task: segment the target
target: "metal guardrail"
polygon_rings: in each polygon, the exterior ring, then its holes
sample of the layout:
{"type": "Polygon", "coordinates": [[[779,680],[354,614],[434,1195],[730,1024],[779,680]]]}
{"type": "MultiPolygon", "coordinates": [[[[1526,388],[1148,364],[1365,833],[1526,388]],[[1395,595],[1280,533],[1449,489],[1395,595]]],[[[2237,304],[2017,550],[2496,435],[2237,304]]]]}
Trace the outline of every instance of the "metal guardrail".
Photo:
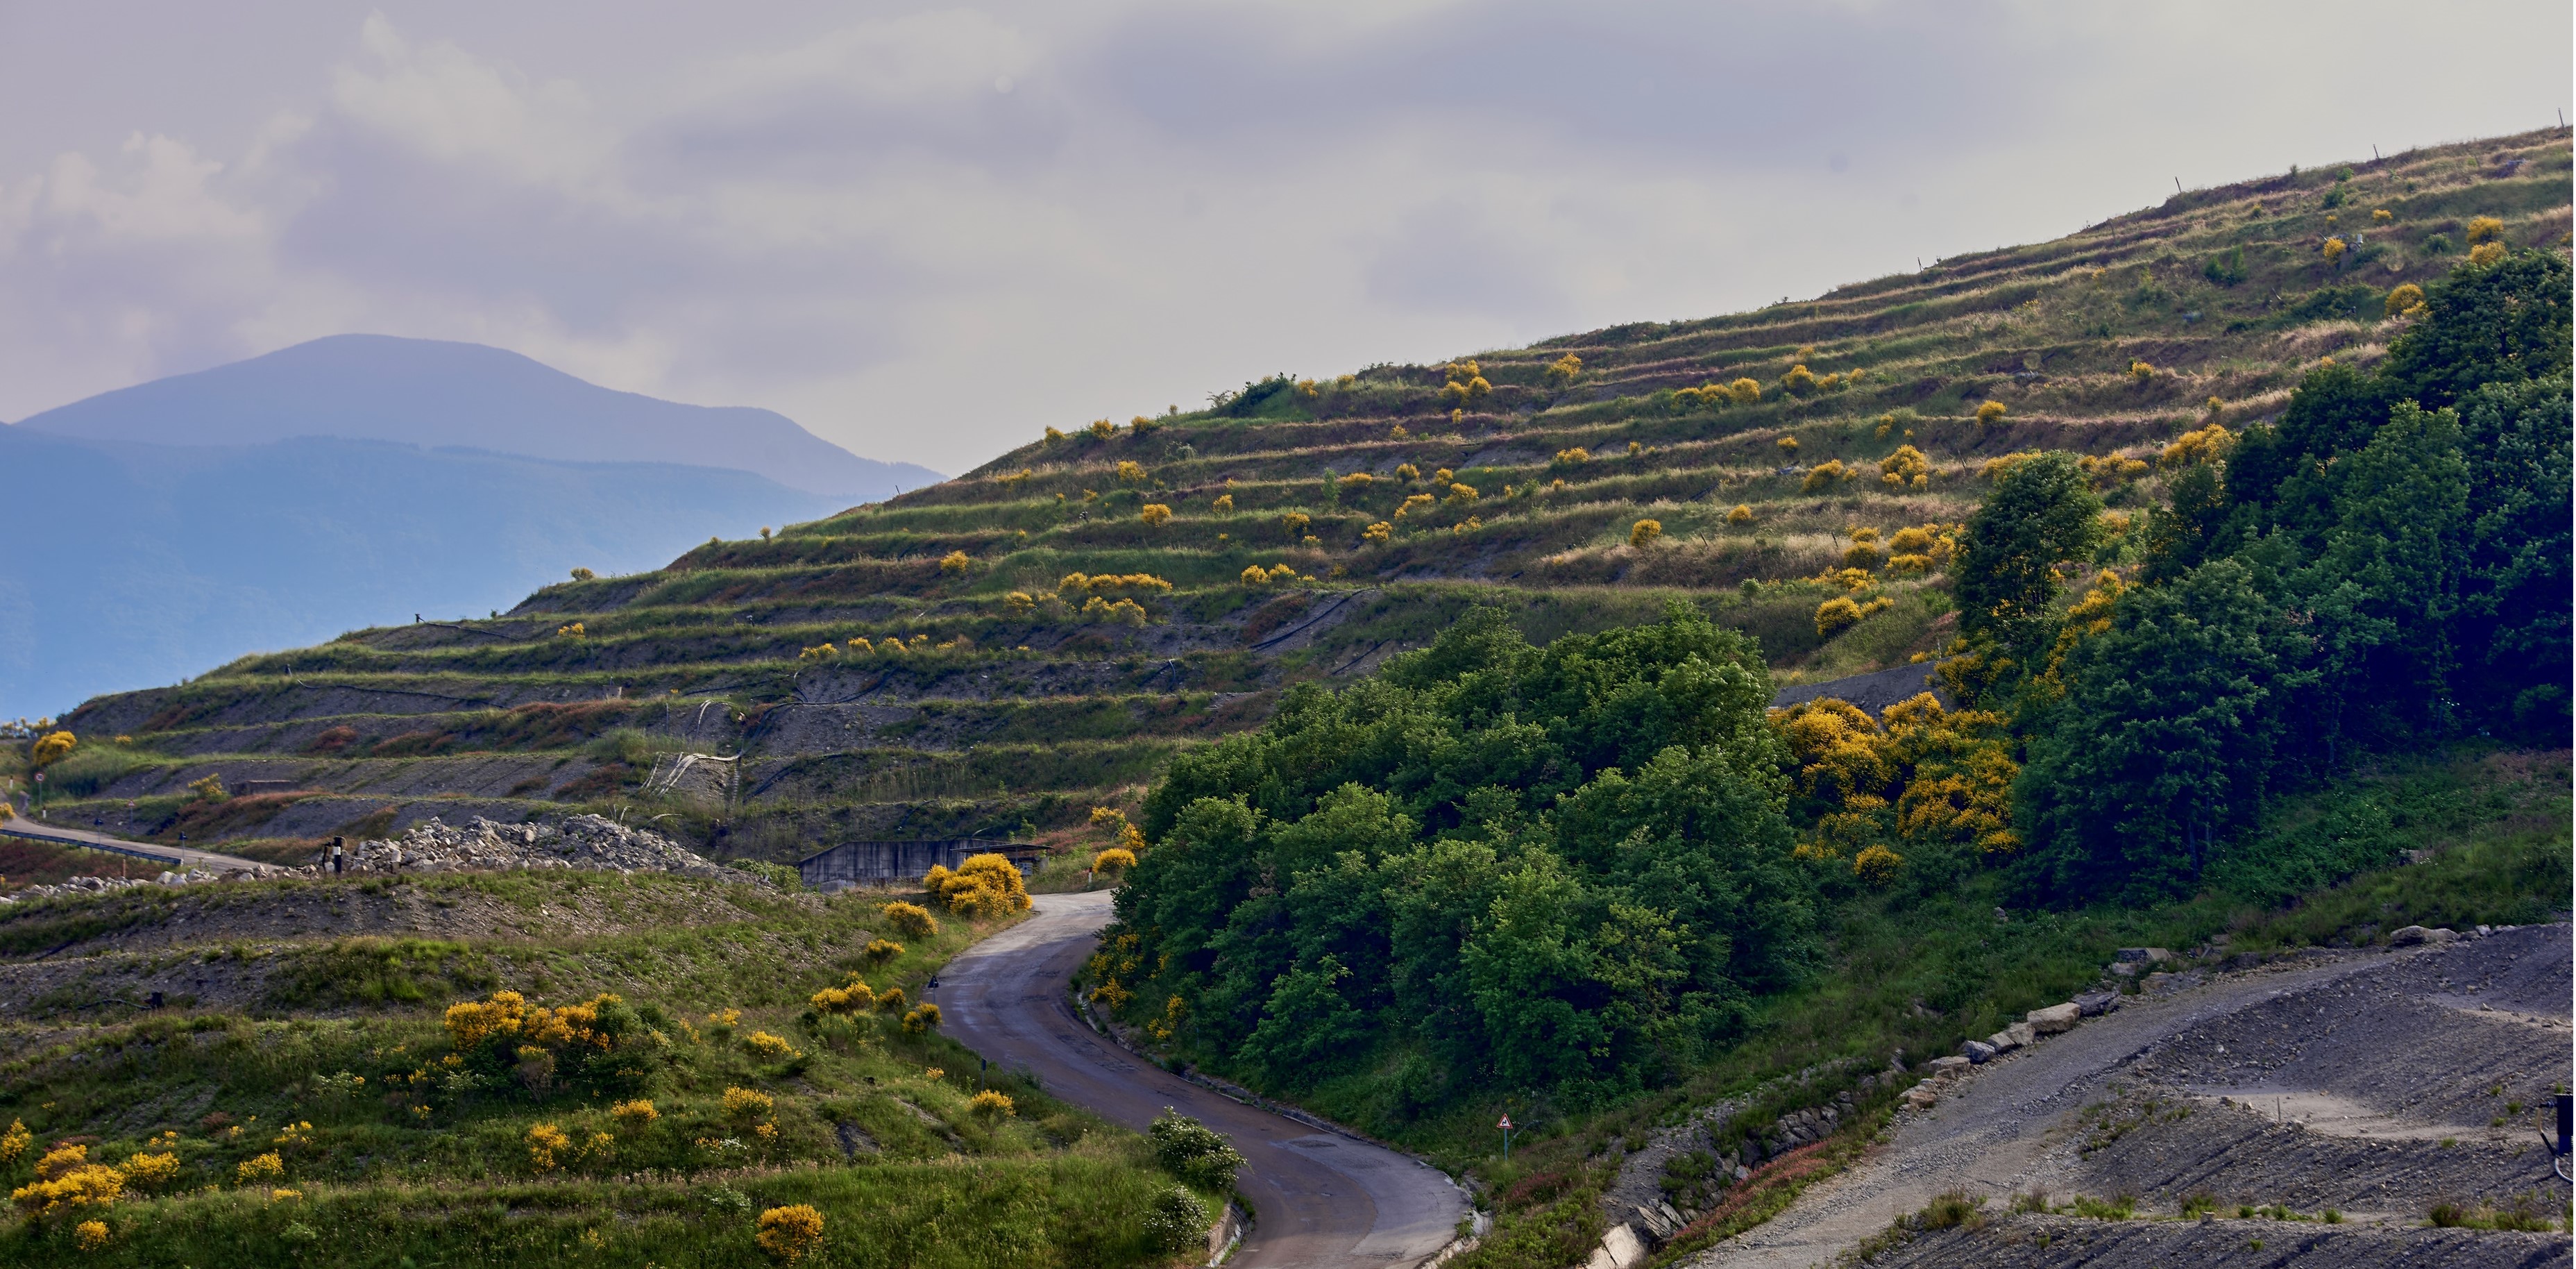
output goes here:
{"type": "Polygon", "coordinates": [[[119,854],[165,864],[188,867],[188,857],[177,848],[137,844],[72,836],[62,836],[38,830],[22,817],[0,822],[0,835],[59,845],[119,854]]]}

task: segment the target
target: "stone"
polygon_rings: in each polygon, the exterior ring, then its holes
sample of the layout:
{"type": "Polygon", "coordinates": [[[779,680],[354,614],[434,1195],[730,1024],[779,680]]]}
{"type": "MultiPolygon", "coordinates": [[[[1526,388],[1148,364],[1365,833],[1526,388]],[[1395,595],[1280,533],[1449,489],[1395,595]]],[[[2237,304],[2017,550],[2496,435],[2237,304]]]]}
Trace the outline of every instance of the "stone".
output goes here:
{"type": "Polygon", "coordinates": [[[2457,933],[2447,928],[2435,927],[2429,928],[2418,925],[2405,927],[2391,933],[2387,939],[2390,947],[2402,947],[2422,945],[2437,945],[2451,941],[2459,937],[2457,933]]]}
{"type": "Polygon", "coordinates": [[[1660,1243],[1668,1240],[1677,1227],[1666,1220],[1657,1208],[1645,1205],[1631,1205],[1635,1219],[1631,1224],[1642,1230],[1651,1242],[1660,1243]]]}
{"type": "Polygon", "coordinates": [[[1962,1043],[1961,1055],[1966,1057],[1972,1064],[1982,1064],[1997,1056],[2000,1052],[1995,1046],[1976,1040],[1969,1040],[1962,1043]]]}
{"type": "Polygon", "coordinates": [[[2080,1005],[2069,1002],[2027,1012],[2024,1020],[2033,1030],[2035,1035],[2042,1036],[2057,1034],[2073,1029],[2081,1016],[2080,1005]]]}
{"type": "Polygon", "coordinates": [[[2115,961],[2120,963],[2143,964],[2161,963],[2172,959],[2173,955],[2168,949],[2148,947],[2120,948],[2115,952],[2115,961]]]}
{"type": "Polygon", "coordinates": [[[1607,1256],[1612,1269],[1627,1269],[1646,1260],[1647,1250],[1642,1241],[1628,1224],[1614,1225],[1602,1238],[1601,1249],[1607,1256]]]}
{"type": "Polygon", "coordinates": [[[2119,1006],[2120,997],[2117,992],[2106,991],[2086,994],[2076,998],[2080,1016],[2087,1017],[2099,1016],[2116,1010],[2119,1006]]]}
{"type": "Polygon", "coordinates": [[[1618,1269],[1617,1263],[1612,1257],[1606,1246],[1596,1246],[1583,1269],[1618,1269]]]}
{"type": "Polygon", "coordinates": [[[1993,1034],[1983,1043],[1998,1055],[2021,1048],[2026,1042],[2013,1033],[2018,1029],[2026,1030],[2026,1024],[2015,1024],[2015,1026],[1993,1034]]]}
{"type": "Polygon", "coordinates": [[[1662,1202],[1657,1205],[1657,1209],[1662,1213],[1671,1224],[1675,1233],[1679,1232],[1688,1222],[1682,1214],[1674,1209],[1669,1202],[1662,1202]]]}
{"type": "Polygon", "coordinates": [[[1936,1104],[1938,1099],[1938,1092],[1927,1083],[1908,1091],[1904,1099],[1909,1105],[1917,1109],[1928,1110],[1936,1104]]]}
{"type": "Polygon", "coordinates": [[[1967,1070],[1971,1063],[1969,1058],[1957,1055],[1949,1055],[1931,1060],[1927,1067],[1933,1077],[1938,1078],[1953,1076],[1967,1070]]]}

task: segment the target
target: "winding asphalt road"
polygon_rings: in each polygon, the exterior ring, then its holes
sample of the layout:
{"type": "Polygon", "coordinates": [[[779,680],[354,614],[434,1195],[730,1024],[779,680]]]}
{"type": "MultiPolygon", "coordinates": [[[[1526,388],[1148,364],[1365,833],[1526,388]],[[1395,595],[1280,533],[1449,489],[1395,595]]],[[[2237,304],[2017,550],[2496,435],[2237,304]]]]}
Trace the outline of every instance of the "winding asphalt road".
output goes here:
{"type": "Polygon", "coordinates": [[[1272,1266],[1397,1269],[1418,1265],[1448,1243],[1467,1210],[1464,1194],[1438,1170],[1383,1148],[1329,1133],[1232,1100],[1137,1059],[1086,1025],[1072,1009],[1066,985],[1112,918],[1109,892],[1038,895],[1033,918],[966,951],[943,970],[937,994],[945,1031],[999,1066],[1034,1073],[1045,1091],[1140,1132],[1167,1106],[1225,1133],[1248,1161],[1237,1182],[1256,1218],[1232,1264],[1250,1269],[1272,1266]]]}
{"type": "Polygon", "coordinates": [[[115,837],[104,833],[29,819],[22,813],[0,823],[0,835],[60,845],[76,846],[150,860],[180,869],[201,868],[216,872],[231,870],[261,871],[269,867],[256,861],[192,848],[169,846],[115,837]]]}

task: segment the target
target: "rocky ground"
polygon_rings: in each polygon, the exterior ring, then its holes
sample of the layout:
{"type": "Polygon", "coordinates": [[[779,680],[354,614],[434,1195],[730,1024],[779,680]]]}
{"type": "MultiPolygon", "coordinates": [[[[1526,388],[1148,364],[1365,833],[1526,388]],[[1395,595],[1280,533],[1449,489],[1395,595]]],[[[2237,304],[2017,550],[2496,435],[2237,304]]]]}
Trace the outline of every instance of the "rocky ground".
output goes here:
{"type": "Polygon", "coordinates": [[[2537,1125],[2550,1094],[2570,1079],[2570,928],[2552,924],[2397,950],[2312,954],[2238,972],[2174,975],[2120,1009],[1956,1077],[1930,1108],[1900,1113],[1885,1147],[1858,1167],[1813,1189],[1779,1218],[1692,1260],[1693,1266],[1806,1266],[1835,1260],[1954,1191],[1986,1204],[1977,1220],[1879,1248],[1870,1263],[1896,1265],[2396,1264],[2569,1264],[2565,1186],[2554,1177],[2537,1125]],[[2435,1212],[2473,1223],[2516,1223],[2515,1211],[2560,1222],[2558,1234],[2425,1227],[2435,1212]],[[2206,1208],[2219,1214],[2210,1226],[2185,1217],[2206,1208]]]}
{"type": "MultiPolygon", "coordinates": [[[[526,868],[588,868],[622,872],[661,871],[706,878],[758,883],[756,876],[710,862],[657,832],[630,828],[596,815],[578,815],[556,823],[501,824],[479,817],[458,828],[432,818],[394,839],[361,841],[349,849],[343,866],[347,872],[368,873],[475,871],[526,868]]],[[[331,869],[327,859],[303,870],[315,874],[331,869]]]]}
{"type": "Polygon", "coordinates": [[[2562,1233],[2504,1232],[2449,1228],[2336,1225],[2257,1218],[2215,1218],[2207,1222],[2143,1221],[2110,1222],[2058,1215],[2022,1214],[1985,1219],[1976,1225],[1918,1234],[1869,1258],[1868,1265],[1892,1269],[2035,1269],[2080,1264],[2092,1269],[2181,1269],[2198,1266],[2369,1269],[2443,1265],[2447,1269],[2541,1269],[2569,1264],[2567,1236],[2562,1233]]]}

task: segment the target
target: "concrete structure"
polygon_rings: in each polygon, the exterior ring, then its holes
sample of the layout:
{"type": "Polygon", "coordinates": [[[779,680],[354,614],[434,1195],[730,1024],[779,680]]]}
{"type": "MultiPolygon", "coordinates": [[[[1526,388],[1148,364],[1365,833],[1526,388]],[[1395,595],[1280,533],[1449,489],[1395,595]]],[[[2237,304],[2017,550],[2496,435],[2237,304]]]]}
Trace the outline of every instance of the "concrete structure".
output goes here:
{"type": "Polygon", "coordinates": [[[1033,872],[1047,851],[1042,845],[979,839],[936,840],[855,841],[841,844],[799,861],[798,866],[804,886],[827,893],[854,886],[883,886],[917,881],[935,865],[955,869],[972,855],[991,853],[1005,854],[1023,874],[1033,872]]]}

